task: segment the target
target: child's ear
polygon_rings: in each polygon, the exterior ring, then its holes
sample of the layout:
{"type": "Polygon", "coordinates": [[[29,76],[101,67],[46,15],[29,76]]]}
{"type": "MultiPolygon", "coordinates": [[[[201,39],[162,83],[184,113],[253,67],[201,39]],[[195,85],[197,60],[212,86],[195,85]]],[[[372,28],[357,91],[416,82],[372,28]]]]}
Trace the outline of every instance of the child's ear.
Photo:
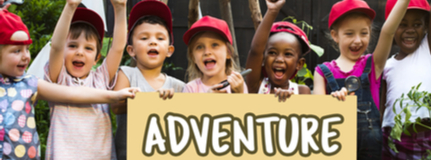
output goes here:
{"type": "Polygon", "coordinates": [[[297,64],[296,69],[298,71],[302,69],[305,63],[305,57],[304,59],[303,57],[299,59],[297,64]]]}
{"type": "Polygon", "coordinates": [[[131,57],[135,57],[136,53],[135,55],[133,47],[132,45],[127,45],[126,50],[131,57]]]}
{"type": "Polygon", "coordinates": [[[172,45],[171,44],[168,48],[168,50],[167,57],[171,57],[175,50],[174,46],[172,45]]]}
{"type": "Polygon", "coordinates": [[[338,35],[337,30],[336,32],[333,28],[330,32],[332,39],[337,43],[339,43],[338,37],[337,33],[338,35]]]}
{"type": "Polygon", "coordinates": [[[93,65],[96,65],[98,61],[99,61],[101,57],[101,53],[100,53],[96,56],[95,61],[93,65]]]}

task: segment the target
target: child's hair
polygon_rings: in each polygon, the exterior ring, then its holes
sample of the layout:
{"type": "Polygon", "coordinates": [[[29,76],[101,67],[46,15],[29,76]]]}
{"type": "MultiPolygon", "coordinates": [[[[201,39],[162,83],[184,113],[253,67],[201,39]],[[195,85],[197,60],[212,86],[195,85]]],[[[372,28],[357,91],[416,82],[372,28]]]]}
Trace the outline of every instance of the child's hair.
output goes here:
{"type": "MultiPolygon", "coordinates": [[[[166,21],[161,18],[157,16],[151,15],[147,15],[142,17],[136,21],[133,28],[131,28],[128,39],[128,44],[131,45],[133,44],[133,40],[132,37],[135,27],[144,23],[154,24],[158,24],[164,27],[167,31],[168,35],[171,35],[170,30],[168,28],[166,21]]],[[[171,38],[172,37],[168,36],[170,38],[168,39],[170,42],[171,38]]]]}
{"type": "Polygon", "coordinates": [[[202,78],[203,74],[199,69],[194,62],[193,57],[191,46],[192,46],[191,42],[194,42],[194,38],[195,39],[203,34],[203,33],[208,31],[213,32],[220,36],[220,37],[226,41],[226,45],[228,49],[228,53],[231,58],[226,60],[225,72],[227,75],[231,74],[231,71],[240,71],[239,65],[232,59],[236,59],[238,56],[234,49],[232,45],[232,39],[230,31],[227,23],[223,20],[219,19],[209,16],[204,16],[199,20],[192,25],[188,31],[184,34],[183,39],[184,43],[188,46],[187,56],[188,62],[188,67],[186,73],[186,81],[190,81],[197,78],[202,78]]]}
{"type": "MultiPolygon", "coordinates": [[[[202,78],[203,74],[199,69],[197,65],[195,64],[193,56],[193,51],[192,47],[195,42],[196,42],[196,38],[200,36],[206,32],[201,32],[199,33],[198,33],[191,39],[189,44],[187,48],[187,55],[188,63],[186,79],[190,81],[197,78],[202,78]]],[[[240,70],[238,65],[233,59],[237,58],[239,56],[234,52],[234,48],[227,40],[226,44],[228,51],[227,55],[228,54],[229,54],[231,58],[226,60],[225,70],[225,74],[229,75],[230,73],[231,75],[231,71],[238,71],[240,70]]]]}
{"type": "MultiPolygon", "coordinates": [[[[427,0],[411,0],[407,8],[407,12],[409,10],[420,10],[425,12],[425,17],[424,15],[425,21],[425,29],[426,29],[430,22],[430,18],[431,14],[430,13],[431,9],[430,5],[427,0]]],[[[397,0],[388,0],[386,5],[385,12],[385,19],[387,19],[397,0]]]]}
{"type": "Polygon", "coordinates": [[[278,33],[282,32],[286,32],[291,34],[295,36],[300,43],[301,47],[300,45],[301,50],[299,58],[305,55],[310,52],[310,50],[309,41],[305,32],[294,24],[289,22],[283,21],[279,21],[281,22],[274,22],[271,28],[269,38],[275,34],[278,33]]]}
{"type": "Polygon", "coordinates": [[[101,51],[104,34],[104,23],[102,19],[99,15],[99,14],[89,9],[81,7],[78,7],[75,12],[72,19],[69,33],[72,39],[76,39],[82,34],[80,33],[84,33],[86,40],[89,40],[93,38],[96,40],[97,53],[95,59],[96,61],[101,51]]]}
{"type": "Polygon", "coordinates": [[[100,53],[102,46],[100,42],[99,36],[95,28],[86,23],[72,23],[70,27],[70,38],[73,39],[78,39],[81,34],[83,33],[87,41],[91,39],[94,39],[96,42],[97,53],[95,59],[95,61],[100,53]]]}

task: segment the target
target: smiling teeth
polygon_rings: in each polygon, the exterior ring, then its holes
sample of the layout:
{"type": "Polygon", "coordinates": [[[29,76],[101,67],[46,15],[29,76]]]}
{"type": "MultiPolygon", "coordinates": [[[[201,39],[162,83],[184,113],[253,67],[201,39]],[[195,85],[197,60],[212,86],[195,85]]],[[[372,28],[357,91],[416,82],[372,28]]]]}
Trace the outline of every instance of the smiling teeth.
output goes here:
{"type": "Polygon", "coordinates": [[[282,71],[284,69],[280,68],[275,68],[275,70],[282,71]]]}

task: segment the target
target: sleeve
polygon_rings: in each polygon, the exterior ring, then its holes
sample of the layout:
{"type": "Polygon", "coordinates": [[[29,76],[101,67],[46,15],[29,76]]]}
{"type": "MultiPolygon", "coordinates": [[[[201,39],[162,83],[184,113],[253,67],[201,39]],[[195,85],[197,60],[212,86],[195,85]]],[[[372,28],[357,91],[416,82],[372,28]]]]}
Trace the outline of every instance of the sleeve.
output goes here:
{"type": "Polygon", "coordinates": [[[324,77],[324,75],[320,67],[318,65],[315,67],[315,71],[323,77],[324,77]]]}
{"type": "Polygon", "coordinates": [[[193,93],[193,89],[191,85],[189,83],[185,85],[182,92],[185,93],[193,93]]]}
{"type": "Polygon", "coordinates": [[[106,59],[104,59],[104,60],[100,66],[96,69],[95,78],[95,82],[101,82],[105,84],[105,88],[109,90],[112,90],[114,87],[115,86],[118,74],[118,72],[116,72],[116,73],[112,80],[109,78],[109,74],[107,66],[106,59]]]}
{"type": "MultiPolygon", "coordinates": [[[[66,84],[67,73],[64,65],[63,65],[58,77],[57,82],[57,84],[62,85],[66,85],[67,83],[66,84]]],[[[43,79],[48,82],[53,83],[50,77],[49,70],[49,62],[47,62],[44,68],[44,73],[45,71],[43,79]]]]}

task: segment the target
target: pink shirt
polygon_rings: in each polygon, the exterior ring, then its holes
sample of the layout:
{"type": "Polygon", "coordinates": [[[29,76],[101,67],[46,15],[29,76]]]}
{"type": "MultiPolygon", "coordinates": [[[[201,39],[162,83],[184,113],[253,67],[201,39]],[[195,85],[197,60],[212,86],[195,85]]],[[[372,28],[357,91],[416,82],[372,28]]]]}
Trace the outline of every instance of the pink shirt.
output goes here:
{"type": "MultiPolygon", "coordinates": [[[[357,77],[360,77],[365,67],[367,62],[367,58],[372,56],[372,55],[373,54],[368,54],[359,58],[359,59],[354,65],[352,70],[348,72],[344,72],[340,70],[340,69],[337,65],[336,61],[334,60],[330,62],[324,62],[323,64],[327,66],[333,74],[334,78],[337,79],[343,79],[348,77],[349,76],[353,75],[357,77]]],[[[368,76],[370,85],[371,94],[377,108],[379,109],[379,95],[380,81],[380,77],[376,78],[375,71],[374,62],[373,57],[372,57],[371,64],[371,71],[368,76]]],[[[321,76],[325,77],[323,73],[319,67],[318,66],[315,69],[321,76]]],[[[325,78],[325,82],[327,86],[327,82],[325,78]]]]}
{"type": "MultiPolygon", "coordinates": [[[[75,104],[53,103],[49,102],[50,107],[51,121],[46,149],[46,159],[80,159],[84,158],[89,159],[116,159],[114,148],[113,138],[111,125],[110,110],[108,104],[75,104]]],[[[75,78],[68,74],[64,65],[58,77],[57,84],[67,86],[82,86],[99,89],[106,90],[112,89],[116,80],[116,75],[110,84],[110,82],[106,60],[94,71],[92,70],[85,79],[81,79],[75,78]]],[[[49,77],[48,64],[45,67],[45,79],[51,82],[49,77]]]]}
{"type": "MultiPolygon", "coordinates": [[[[211,87],[204,84],[203,83],[201,80],[201,78],[198,78],[189,82],[184,86],[183,93],[207,93],[207,92],[211,87]]],[[[222,89],[226,89],[228,93],[231,93],[231,88],[229,84],[228,86],[222,89]]],[[[248,93],[247,87],[245,82],[244,84],[243,82],[244,86],[244,93],[248,93]]]]}

